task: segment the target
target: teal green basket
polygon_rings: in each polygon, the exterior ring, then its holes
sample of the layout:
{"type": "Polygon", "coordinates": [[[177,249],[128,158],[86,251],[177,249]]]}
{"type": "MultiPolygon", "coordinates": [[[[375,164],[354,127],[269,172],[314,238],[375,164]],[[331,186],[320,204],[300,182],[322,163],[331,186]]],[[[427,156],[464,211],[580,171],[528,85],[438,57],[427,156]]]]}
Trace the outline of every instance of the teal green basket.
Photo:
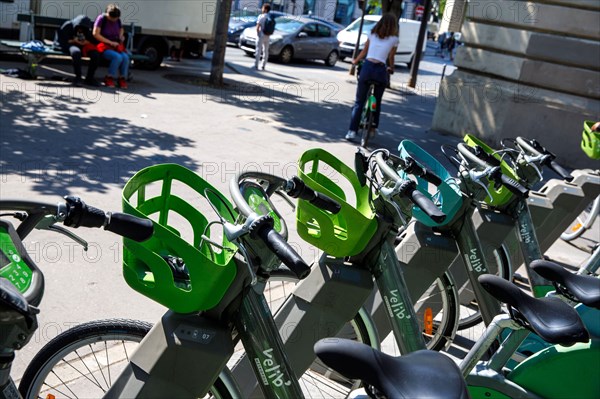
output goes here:
{"type": "Polygon", "coordinates": [[[296,215],[296,224],[298,233],[302,239],[334,257],[344,257],[356,255],[362,252],[377,229],[377,222],[369,201],[369,186],[361,186],[354,170],[329,153],[321,149],[313,149],[305,152],[299,160],[298,175],[309,187],[330,197],[339,202],[341,209],[339,213],[333,214],[317,207],[304,200],[299,200],[296,215]],[[356,197],[356,207],[347,202],[350,197],[356,197]],[[349,192],[345,192],[342,186],[346,187],[349,192]],[[346,184],[342,185],[343,179],[346,184]]]}
{"type": "Polygon", "coordinates": [[[151,239],[141,243],[124,238],[123,274],[126,281],[131,288],[177,313],[190,313],[211,309],[219,303],[236,277],[236,268],[232,258],[238,248],[223,236],[221,245],[226,249],[218,251],[202,238],[202,234],[210,238],[209,220],[197,209],[201,206],[209,210],[207,201],[211,202],[223,218],[231,222],[237,217],[230,202],[212,186],[193,172],[179,165],[173,164],[162,164],[143,169],[134,175],[125,185],[122,195],[124,212],[143,218],[150,218],[154,223],[154,233],[151,239]],[[183,259],[189,273],[189,281],[176,281],[170,268],[164,258],[168,255],[183,259]],[[190,227],[193,236],[186,241],[179,230],[190,227]],[[159,191],[158,195],[149,193],[159,191]]]}
{"type": "MultiPolygon", "coordinates": [[[[425,168],[431,171],[443,181],[440,185],[436,186],[419,177],[416,177],[417,187],[424,195],[431,199],[446,216],[445,220],[440,223],[434,221],[417,206],[413,206],[413,217],[425,225],[431,227],[436,227],[445,225],[452,221],[462,205],[462,196],[460,188],[455,179],[436,159],[420,147],[409,140],[403,140],[399,147],[400,157],[404,159],[410,156],[425,168]]],[[[404,179],[416,178],[414,176],[407,174],[403,171],[399,169],[398,174],[404,179]]]]}
{"type": "MultiPolygon", "coordinates": [[[[479,146],[488,154],[496,158],[500,163],[500,167],[503,174],[516,181],[520,181],[521,180],[517,174],[502,158],[495,150],[473,135],[466,134],[464,138],[464,142],[471,147],[479,146]]],[[[486,196],[485,202],[490,205],[497,207],[504,205],[511,201],[514,196],[507,188],[502,185],[497,189],[492,181],[488,186],[488,191],[491,196],[486,196]]]]}

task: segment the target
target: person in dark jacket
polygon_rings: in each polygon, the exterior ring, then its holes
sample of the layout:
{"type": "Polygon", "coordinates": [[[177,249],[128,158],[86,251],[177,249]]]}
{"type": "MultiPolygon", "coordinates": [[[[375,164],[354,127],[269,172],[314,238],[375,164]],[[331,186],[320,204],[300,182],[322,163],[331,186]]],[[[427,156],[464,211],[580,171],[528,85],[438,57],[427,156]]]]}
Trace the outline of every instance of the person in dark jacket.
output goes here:
{"type": "Polygon", "coordinates": [[[75,76],[74,84],[77,85],[82,82],[82,56],[86,56],[90,58],[86,78],[84,83],[93,86],[99,86],[99,83],[95,80],[94,75],[100,59],[100,55],[96,48],[96,41],[93,37],[91,29],[93,25],[92,21],[86,15],[80,15],[64,23],[57,32],[54,45],[64,53],[68,54],[72,57],[75,76]]]}

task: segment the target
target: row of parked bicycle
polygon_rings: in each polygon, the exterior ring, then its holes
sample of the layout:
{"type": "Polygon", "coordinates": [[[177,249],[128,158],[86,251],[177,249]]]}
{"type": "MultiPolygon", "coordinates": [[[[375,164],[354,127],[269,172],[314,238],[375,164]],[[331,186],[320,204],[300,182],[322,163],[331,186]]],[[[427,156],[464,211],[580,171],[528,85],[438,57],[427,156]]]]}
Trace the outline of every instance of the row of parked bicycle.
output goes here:
{"type": "Polygon", "coordinates": [[[595,274],[600,266],[600,250],[596,247],[576,274],[542,258],[546,241],[554,241],[600,192],[600,172],[578,170],[569,174],[538,141],[520,138],[505,140],[497,151],[470,134],[461,143],[441,149],[457,170],[453,175],[434,157],[409,140],[400,144],[398,156],[383,148],[368,154],[358,149],[352,168],[321,148],[307,151],[299,158],[298,175],[290,179],[259,172],[242,172],[229,182],[230,199],[192,171],[175,164],[156,165],[139,171],[123,188],[123,213],[106,213],[70,196],[57,206],[31,201],[1,200],[0,329],[0,398],[104,397],[109,398],[243,398],[356,397],[361,391],[372,397],[483,398],[599,398],[600,281],[595,274]],[[130,287],[169,309],[156,324],[117,319],[84,323],[57,336],[38,353],[27,368],[17,390],[9,373],[16,351],[26,345],[35,332],[44,288],[44,274],[27,254],[22,241],[35,229],[49,229],[85,243],[66,227],[101,227],[124,237],[123,276],[130,287]],[[309,266],[288,243],[289,229],[278,207],[286,202],[295,207],[296,232],[307,243],[324,252],[318,261],[309,266]],[[458,331],[482,321],[488,327],[459,365],[438,350],[448,348],[458,331]],[[515,271],[510,261],[521,252],[533,298],[512,283],[515,271]],[[551,169],[562,178],[551,180],[537,193],[530,190],[543,178],[544,167],[551,169]],[[381,342],[390,334],[402,357],[381,353],[381,342]],[[16,229],[7,217],[19,220],[16,229]],[[508,245],[512,236],[517,246],[508,245]]]}

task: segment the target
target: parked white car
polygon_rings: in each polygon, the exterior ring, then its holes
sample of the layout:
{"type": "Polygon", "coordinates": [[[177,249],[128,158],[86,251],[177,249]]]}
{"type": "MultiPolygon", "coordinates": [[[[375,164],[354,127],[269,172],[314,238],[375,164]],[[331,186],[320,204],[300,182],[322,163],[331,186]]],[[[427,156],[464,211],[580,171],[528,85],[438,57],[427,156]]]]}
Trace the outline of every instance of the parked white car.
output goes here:
{"type": "MultiPolygon", "coordinates": [[[[417,42],[418,34],[420,26],[420,22],[401,18],[399,21],[399,43],[395,57],[395,64],[404,63],[410,67],[412,63],[417,42]]],[[[342,60],[346,57],[352,57],[357,40],[360,23],[359,17],[344,29],[338,33],[337,38],[339,42],[340,57],[342,60]]],[[[380,15],[365,15],[363,29],[360,40],[359,51],[363,48],[371,31],[381,17],[380,15]]],[[[426,48],[426,40],[424,40],[423,47],[423,52],[426,48]]]]}

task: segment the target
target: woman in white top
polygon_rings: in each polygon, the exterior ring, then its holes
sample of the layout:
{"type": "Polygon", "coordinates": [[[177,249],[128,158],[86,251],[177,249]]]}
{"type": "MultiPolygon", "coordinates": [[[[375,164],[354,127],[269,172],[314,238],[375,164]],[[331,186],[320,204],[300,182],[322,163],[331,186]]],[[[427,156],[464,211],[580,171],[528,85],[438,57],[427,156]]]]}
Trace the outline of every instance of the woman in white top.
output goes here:
{"type": "Polygon", "coordinates": [[[374,114],[374,129],[378,127],[381,107],[381,100],[386,86],[388,82],[388,73],[393,73],[394,57],[399,40],[398,35],[398,19],[392,14],[388,13],[383,15],[382,17],[372,30],[369,36],[364,48],[356,58],[352,60],[352,64],[356,64],[361,60],[366,57],[360,72],[355,102],[352,111],[352,115],[349,130],[346,135],[346,140],[352,140],[356,138],[356,133],[360,120],[362,110],[365,104],[370,81],[376,82],[374,93],[378,106],[374,114]]]}

